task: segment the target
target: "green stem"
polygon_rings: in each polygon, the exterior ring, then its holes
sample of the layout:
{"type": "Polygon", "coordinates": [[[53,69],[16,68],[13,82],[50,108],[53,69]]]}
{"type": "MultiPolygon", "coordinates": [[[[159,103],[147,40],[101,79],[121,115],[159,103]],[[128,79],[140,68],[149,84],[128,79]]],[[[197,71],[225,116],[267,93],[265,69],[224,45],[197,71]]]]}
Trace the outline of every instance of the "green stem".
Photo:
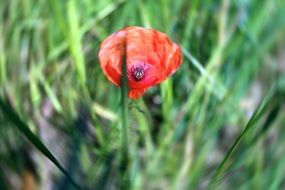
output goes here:
{"type": "Polygon", "coordinates": [[[121,89],[121,93],[122,97],[121,102],[121,108],[122,128],[122,154],[121,169],[123,174],[122,179],[121,189],[129,189],[129,177],[127,171],[128,161],[129,157],[128,142],[128,88],[127,73],[126,58],[127,56],[126,51],[126,47],[127,43],[125,42],[124,48],[124,52],[122,66],[122,70],[121,89]]]}
{"type": "Polygon", "coordinates": [[[126,55],[126,42],[125,44],[125,50],[123,58],[122,71],[122,80],[121,82],[122,86],[121,91],[122,97],[121,102],[122,126],[122,141],[123,155],[128,155],[128,123],[127,125],[128,117],[128,107],[127,103],[128,99],[128,87],[127,80],[126,55]]]}

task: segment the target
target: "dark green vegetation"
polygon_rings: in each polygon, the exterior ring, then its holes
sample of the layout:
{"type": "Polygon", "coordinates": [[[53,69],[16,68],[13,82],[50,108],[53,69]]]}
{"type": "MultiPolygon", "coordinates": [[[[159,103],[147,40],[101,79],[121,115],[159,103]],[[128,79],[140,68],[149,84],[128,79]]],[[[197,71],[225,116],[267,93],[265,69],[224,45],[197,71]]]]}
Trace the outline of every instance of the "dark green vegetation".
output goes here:
{"type": "Polygon", "coordinates": [[[272,190],[285,188],[285,108],[284,104],[285,76],[285,0],[204,0],[96,0],[51,0],[47,1],[33,0],[0,0],[0,176],[0,189],[17,189],[25,178],[26,171],[30,171],[43,189],[76,189],[76,184],[85,189],[178,189],[268,189],[272,190]],[[152,88],[138,101],[121,102],[121,90],[109,83],[99,67],[97,56],[100,42],[113,32],[127,25],[136,25],[155,28],[168,34],[172,40],[180,44],[183,50],[184,60],[180,69],[168,80],[159,86],[152,88]],[[121,142],[122,123],[124,114],[128,112],[128,141],[121,142]],[[128,109],[121,115],[122,105],[127,103],[128,109]],[[121,147],[128,143],[128,152],[121,147]],[[48,161],[53,161],[57,166],[48,161]]]}

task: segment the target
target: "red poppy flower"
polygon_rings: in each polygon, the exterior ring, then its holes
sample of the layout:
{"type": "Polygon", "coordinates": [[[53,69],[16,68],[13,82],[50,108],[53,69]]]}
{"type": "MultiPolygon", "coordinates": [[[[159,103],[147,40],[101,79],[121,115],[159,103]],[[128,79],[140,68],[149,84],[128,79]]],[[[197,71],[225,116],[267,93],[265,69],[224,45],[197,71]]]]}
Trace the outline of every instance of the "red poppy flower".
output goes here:
{"type": "Polygon", "coordinates": [[[127,77],[129,90],[128,95],[130,99],[136,99],[143,95],[143,94],[148,88],[165,80],[170,74],[174,73],[182,62],[182,56],[180,47],[176,44],[170,41],[166,34],[155,30],[135,26],[131,26],[114,33],[102,42],[99,54],[100,65],[104,73],[110,81],[117,86],[121,85],[123,55],[126,51],[127,77]],[[126,46],[126,50],[124,50],[124,45],[126,46]]]}

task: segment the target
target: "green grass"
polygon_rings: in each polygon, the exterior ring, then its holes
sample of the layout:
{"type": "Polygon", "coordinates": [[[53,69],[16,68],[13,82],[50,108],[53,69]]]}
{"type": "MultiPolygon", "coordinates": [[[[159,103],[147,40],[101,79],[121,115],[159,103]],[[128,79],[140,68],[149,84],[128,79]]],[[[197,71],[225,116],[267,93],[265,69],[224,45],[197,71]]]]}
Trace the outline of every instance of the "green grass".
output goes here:
{"type": "Polygon", "coordinates": [[[0,176],[0,189],[16,189],[10,178],[10,174],[20,179],[25,170],[30,170],[36,174],[36,178],[42,189],[46,189],[47,181],[51,179],[54,189],[70,189],[77,188],[71,183],[76,183],[83,189],[268,189],[283,189],[285,185],[285,132],[284,128],[285,118],[284,110],[285,72],[284,58],[285,50],[285,2],[281,0],[219,0],[215,1],[183,0],[136,0],[86,0],[48,1],[26,0],[1,0],[0,7],[0,168],[3,172],[0,176]],[[107,80],[99,66],[97,57],[100,44],[108,35],[128,25],[135,25],[154,28],[168,34],[172,40],[180,44],[183,50],[183,63],[178,71],[162,84],[152,88],[139,100],[133,101],[124,99],[126,88],[118,89],[107,80]],[[58,167],[46,165],[46,159],[53,161],[58,167]],[[34,163],[34,168],[26,163],[27,158],[34,163]],[[53,178],[49,178],[44,173],[47,169],[53,178]],[[127,157],[122,156],[127,146],[127,157]]]}

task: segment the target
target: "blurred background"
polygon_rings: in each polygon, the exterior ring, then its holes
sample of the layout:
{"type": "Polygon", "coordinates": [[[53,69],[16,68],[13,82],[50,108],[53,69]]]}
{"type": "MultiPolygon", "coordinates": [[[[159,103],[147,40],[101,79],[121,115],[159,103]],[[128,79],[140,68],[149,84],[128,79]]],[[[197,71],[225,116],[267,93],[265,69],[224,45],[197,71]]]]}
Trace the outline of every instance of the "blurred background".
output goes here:
{"type": "Polygon", "coordinates": [[[179,190],[196,189],[285,189],[285,110],[284,101],[285,77],[285,1],[281,0],[174,0],[51,0],[47,1],[29,0],[0,0],[0,190],[20,190],[87,189],[175,189],[179,190]],[[157,29],[165,33],[183,48],[183,64],[175,74],[162,84],[152,88],[139,100],[128,102],[129,155],[126,160],[121,158],[121,118],[120,89],[109,83],[99,67],[97,55],[100,44],[108,35],[128,25],[134,25],[157,29]]]}

